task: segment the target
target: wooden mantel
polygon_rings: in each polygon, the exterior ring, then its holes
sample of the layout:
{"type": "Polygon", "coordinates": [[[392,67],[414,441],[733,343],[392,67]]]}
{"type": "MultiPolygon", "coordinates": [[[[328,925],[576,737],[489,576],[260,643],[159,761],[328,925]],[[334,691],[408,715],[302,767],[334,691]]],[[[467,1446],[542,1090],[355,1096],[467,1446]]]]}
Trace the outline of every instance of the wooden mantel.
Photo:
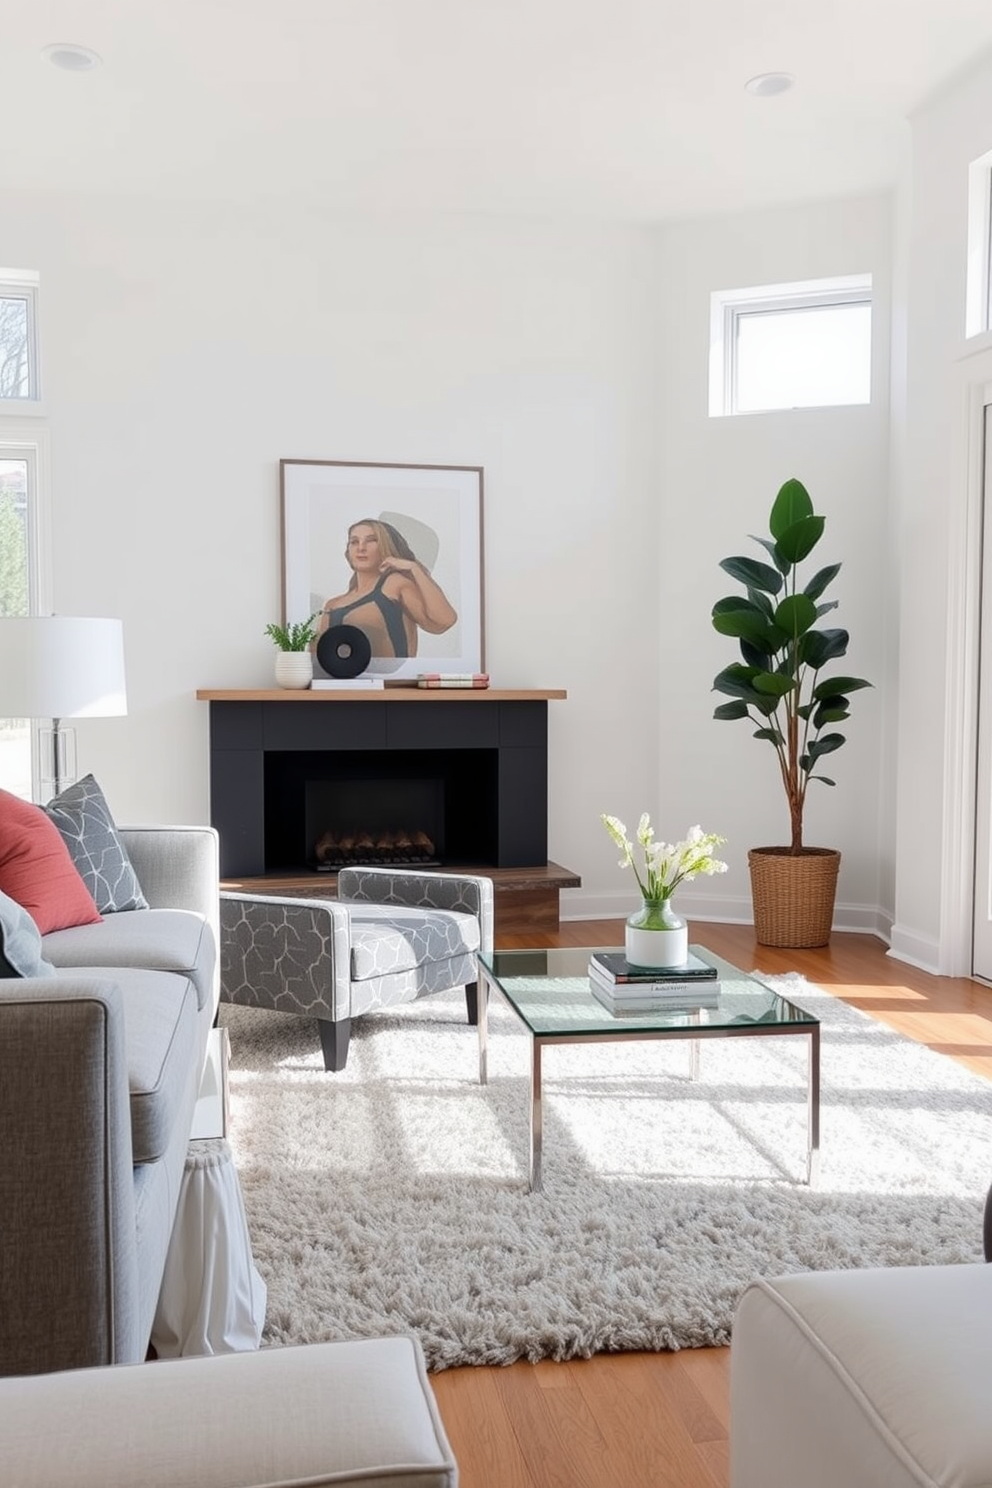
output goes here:
{"type": "Polygon", "coordinates": [[[487,702],[562,700],[568,696],[564,689],[424,688],[388,684],[382,688],[324,689],[198,689],[195,696],[199,700],[230,702],[275,702],[296,703],[377,702],[487,702]]]}

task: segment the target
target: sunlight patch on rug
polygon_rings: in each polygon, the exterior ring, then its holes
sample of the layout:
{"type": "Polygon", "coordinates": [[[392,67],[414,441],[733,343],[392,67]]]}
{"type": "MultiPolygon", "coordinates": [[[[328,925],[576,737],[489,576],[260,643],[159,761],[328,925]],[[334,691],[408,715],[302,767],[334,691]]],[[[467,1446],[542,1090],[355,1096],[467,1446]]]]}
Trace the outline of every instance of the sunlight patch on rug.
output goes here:
{"type": "Polygon", "coordinates": [[[497,996],[490,1006],[489,1085],[479,1087],[477,1033],[467,1025],[460,992],[424,1001],[355,1023],[347,1068],[337,1076],[324,1073],[315,1022],[223,1005],[220,1018],[231,1034],[231,1140],[242,1182],[256,1263],[269,1289],[264,1343],[280,1344],[412,1332],[421,1339],[430,1367],[587,1355],[600,1350],[676,1348],[728,1343],[736,1298],[751,1279],[797,1270],[981,1261],[982,1212],[992,1149],[992,1084],[793,976],[766,979],[822,1021],[821,1175],[817,1189],[805,1187],[807,1041],[792,1037],[704,1041],[698,1081],[690,1080],[688,1046],[678,1043],[555,1046],[544,1050],[544,1191],[528,1193],[529,1039],[497,996]]]}

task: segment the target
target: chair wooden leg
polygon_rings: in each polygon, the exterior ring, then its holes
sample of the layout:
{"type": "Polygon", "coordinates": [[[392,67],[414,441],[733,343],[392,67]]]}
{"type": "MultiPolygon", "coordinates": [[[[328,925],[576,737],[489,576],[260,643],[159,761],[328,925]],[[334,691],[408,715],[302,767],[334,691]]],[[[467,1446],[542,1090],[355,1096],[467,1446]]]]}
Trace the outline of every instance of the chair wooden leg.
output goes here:
{"type": "Polygon", "coordinates": [[[318,1019],[325,1069],[329,1072],[340,1072],[345,1068],[349,1046],[351,1021],[349,1017],[336,1021],[318,1019]]]}
{"type": "Polygon", "coordinates": [[[478,982],[465,985],[465,995],[468,1019],[468,1023],[473,1026],[478,1026],[478,982]]]}

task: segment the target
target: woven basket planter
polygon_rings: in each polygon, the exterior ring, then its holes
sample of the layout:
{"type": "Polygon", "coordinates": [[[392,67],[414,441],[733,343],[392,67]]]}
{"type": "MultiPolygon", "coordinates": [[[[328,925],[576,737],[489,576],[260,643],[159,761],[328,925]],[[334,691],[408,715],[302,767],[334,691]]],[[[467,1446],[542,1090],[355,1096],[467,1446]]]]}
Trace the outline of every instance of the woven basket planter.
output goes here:
{"type": "Polygon", "coordinates": [[[810,948],[828,945],[832,925],[837,879],[841,856],[838,850],[805,847],[800,855],[793,857],[785,847],[763,847],[750,850],[748,856],[756,937],[759,944],[773,947],[810,948]]]}

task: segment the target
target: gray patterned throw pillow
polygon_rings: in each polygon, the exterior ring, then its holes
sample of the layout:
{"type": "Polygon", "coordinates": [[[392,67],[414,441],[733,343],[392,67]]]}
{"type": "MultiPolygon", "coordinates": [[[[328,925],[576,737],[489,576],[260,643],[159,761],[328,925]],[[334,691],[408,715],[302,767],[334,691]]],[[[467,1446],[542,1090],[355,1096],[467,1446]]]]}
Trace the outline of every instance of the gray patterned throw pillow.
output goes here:
{"type": "Polygon", "coordinates": [[[91,773],[64,790],[50,801],[44,809],[59,831],[77,868],[101,914],[148,908],[148,902],[143,893],[101,789],[91,773]]]}
{"type": "Polygon", "coordinates": [[[41,954],[41,934],[29,912],[7,895],[0,891],[0,978],[47,976],[55,976],[55,969],[41,954]]]}

